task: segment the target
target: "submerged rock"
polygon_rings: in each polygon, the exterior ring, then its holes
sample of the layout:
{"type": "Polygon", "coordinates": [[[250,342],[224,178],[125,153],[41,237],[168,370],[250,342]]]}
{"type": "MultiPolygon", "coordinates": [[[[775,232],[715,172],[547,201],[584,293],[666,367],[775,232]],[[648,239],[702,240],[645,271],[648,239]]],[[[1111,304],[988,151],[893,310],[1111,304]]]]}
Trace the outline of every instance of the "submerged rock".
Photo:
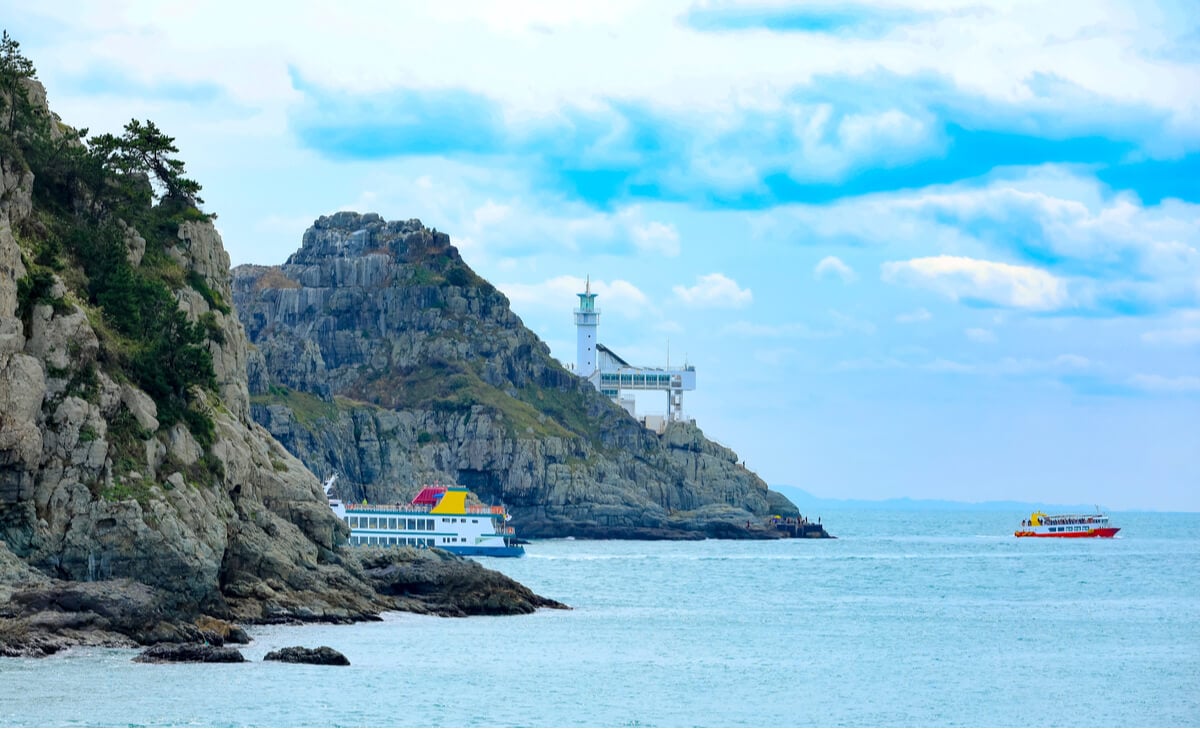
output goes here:
{"type": "Polygon", "coordinates": [[[134,658],[134,662],[147,663],[177,663],[181,662],[204,663],[234,663],[247,662],[239,650],[235,648],[196,643],[187,644],[167,644],[152,646],[134,658]]]}
{"type": "Polygon", "coordinates": [[[292,646],[269,652],[264,657],[263,661],[273,661],[319,665],[332,665],[347,666],[351,664],[344,654],[328,646],[323,646],[313,649],[297,646],[292,646]]]}

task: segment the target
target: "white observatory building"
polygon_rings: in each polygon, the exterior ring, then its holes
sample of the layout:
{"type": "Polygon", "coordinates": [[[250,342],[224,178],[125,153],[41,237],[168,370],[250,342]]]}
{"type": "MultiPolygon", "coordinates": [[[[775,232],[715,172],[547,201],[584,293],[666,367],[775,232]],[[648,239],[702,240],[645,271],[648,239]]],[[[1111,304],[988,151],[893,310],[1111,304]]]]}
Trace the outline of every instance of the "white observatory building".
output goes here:
{"type": "MultiPolygon", "coordinates": [[[[631,365],[611,350],[598,342],[597,334],[600,311],[595,305],[596,294],[590,291],[590,276],[584,292],[578,294],[579,306],[574,311],[577,336],[576,374],[586,379],[603,394],[610,397],[637,419],[636,400],[625,394],[636,391],[660,391],[668,394],[667,422],[683,420],[682,392],[697,389],[695,368],[686,364],[681,368],[659,367],[643,367],[631,365]]],[[[647,427],[661,432],[665,424],[660,416],[647,416],[641,419],[647,427]]]]}

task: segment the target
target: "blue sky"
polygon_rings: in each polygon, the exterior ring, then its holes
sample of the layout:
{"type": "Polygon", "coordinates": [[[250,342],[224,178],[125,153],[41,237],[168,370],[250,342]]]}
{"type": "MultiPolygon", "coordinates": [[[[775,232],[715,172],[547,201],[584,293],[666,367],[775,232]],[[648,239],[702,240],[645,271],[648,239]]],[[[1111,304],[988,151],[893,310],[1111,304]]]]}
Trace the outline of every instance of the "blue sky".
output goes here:
{"type": "MultiPolygon", "coordinates": [[[[1114,509],[1200,509],[1200,10],[1186,2],[691,2],[351,4],[283,4],[19,3],[2,0],[0,17],[37,66],[54,109],[69,123],[114,132],[131,117],[150,118],[175,137],[236,263],[282,263],[315,217],[344,208],[422,221],[449,233],[470,265],[508,294],[515,310],[566,364],[575,356],[571,309],[587,275],[600,293],[600,341],[638,364],[692,363],[700,386],[683,404],[709,436],[735,449],[769,483],[795,485],[825,497],[995,499],[1102,504],[1114,509]]],[[[665,399],[644,398],[642,412],[665,412],[665,399]]]]}

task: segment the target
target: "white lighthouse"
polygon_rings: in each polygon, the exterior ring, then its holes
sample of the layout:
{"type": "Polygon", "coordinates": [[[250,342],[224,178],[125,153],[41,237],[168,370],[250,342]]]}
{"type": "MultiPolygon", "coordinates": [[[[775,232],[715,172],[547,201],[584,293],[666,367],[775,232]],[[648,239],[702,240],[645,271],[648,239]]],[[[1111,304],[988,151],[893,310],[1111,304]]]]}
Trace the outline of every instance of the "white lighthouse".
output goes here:
{"type": "Polygon", "coordinates": [[[589,276],[584,293],[578,293],[579,305],[574,311],[577,336],[576,374],[586,379],[604,395],[610,398],[636,418],[636,401],[632,393],[639,391],[658,391],[668,393],[668,410],[665,422],[662,416],[647,416],[639,419],[648,427],[661,433],[666,421],[684,421],[682,406],[682,392],[696,390],[696,369],[685,363],[683,368],[633,366],[607,347],[597,341],[598,320],[600,312],[595,306],[596,294],[591,292],[589,276]]]}
{"type": "Polygon", "coordinates": [[[579,306],[574,312],[575,323],[577,328],[577,340],[576,375],[587,378],[597,370],[597,330],[600,311],[595,308],[595,302],[596,294],[590,291],[590,277],[589,275],[584,293],[579,293],[579,306]]]}

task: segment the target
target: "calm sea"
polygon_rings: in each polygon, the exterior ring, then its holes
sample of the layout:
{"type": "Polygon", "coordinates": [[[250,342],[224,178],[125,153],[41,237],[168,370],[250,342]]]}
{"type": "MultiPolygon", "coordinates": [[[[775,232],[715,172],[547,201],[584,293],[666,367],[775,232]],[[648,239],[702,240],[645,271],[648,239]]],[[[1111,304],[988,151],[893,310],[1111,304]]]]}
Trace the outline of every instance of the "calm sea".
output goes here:
{"type": "Polygon", "coordinates": [[[612,542],[559,540],[533,543],[522,560],[484,560],[542,594],[570,603],[576,610],[503,618],[439,619],[394,613],[382,622],[349,626],[273,627],[254,630],[245,665],[134,665],[131,650],[78,650],[45,660],[0,660],[0,725],[587,726],[1175,726],[1200,724],[1200,514],[1114,514],[1123,531],[1115,540],[1031,540],[1010,536],[1024,513],[831,512],[820,516],[838,540],[759,542],[612,542]],[[350,657],[349,668],[262,663],[265,652],[286,645],[330,645],[350,657]]]}

